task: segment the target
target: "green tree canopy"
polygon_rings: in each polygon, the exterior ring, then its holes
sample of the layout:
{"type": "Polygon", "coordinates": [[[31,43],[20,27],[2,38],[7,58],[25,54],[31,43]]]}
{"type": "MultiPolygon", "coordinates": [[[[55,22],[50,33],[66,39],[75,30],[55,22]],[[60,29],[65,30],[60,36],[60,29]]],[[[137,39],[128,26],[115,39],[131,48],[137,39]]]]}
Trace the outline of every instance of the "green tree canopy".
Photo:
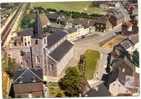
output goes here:
{"type": "Polygon", "coordinates": [[[62,89],[65,95],[70,97],[74,96],[72,97],[78,97],[80,93],[80,86],[81,76],[79,72],[78,68],[74,67],[69,67],[66,71],[66,72],[65,76],[61,79],[60,78],[59,85],[60,89],[62,89]]]}
{"type": "Polygon", "coordinates": [[[133,53],[132,58],[133,64],[137,66],[138,68],[139,66],[139,53],[136,49],[133,53]]]}

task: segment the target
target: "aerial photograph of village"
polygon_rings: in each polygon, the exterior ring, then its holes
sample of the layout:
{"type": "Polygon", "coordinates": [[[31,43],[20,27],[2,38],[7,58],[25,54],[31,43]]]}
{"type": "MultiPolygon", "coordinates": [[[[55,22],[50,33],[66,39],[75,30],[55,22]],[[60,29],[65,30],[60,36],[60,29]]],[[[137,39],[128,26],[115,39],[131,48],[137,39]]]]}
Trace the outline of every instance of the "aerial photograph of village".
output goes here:
{"type": "Polygon", "coordinates": [[[1,46],[2,88],[2,94],[4,99],[19,98],[39,98],[72,97],[102,97],[109,96],[107,97],[120,96],[138,96],[140,91],[139,66],[139,48],[138,5],[138,0],[111,0],[109,1],[84,1],[52,2],[31,2],[21,3],[17,2],[13,3],[1,3],[0,11],[1,21],[1,27],[0,31],[1,35],[1,46]]]}

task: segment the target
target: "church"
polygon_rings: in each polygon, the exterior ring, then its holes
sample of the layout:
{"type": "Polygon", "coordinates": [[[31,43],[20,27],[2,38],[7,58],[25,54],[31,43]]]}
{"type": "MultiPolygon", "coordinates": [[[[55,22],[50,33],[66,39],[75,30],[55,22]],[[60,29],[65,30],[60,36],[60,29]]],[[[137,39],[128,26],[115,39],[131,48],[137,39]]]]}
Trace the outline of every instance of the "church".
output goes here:
{"type": "Polygon", "coordinates": [[[20,67],[24,68],[28,67],[29,68],[37,68],[41,67],[43,70],[43,75],[46,76],[51,76],[56,77],[60,75],[63,70],[67,65],[72,58],[73,56],[73,44],[67,40],[67,32],[62,30],[55,31],[55,32],[51,34],[45,32],[44,33],[42,28],[40,16],[38,12],[36,12],[35,23],[33,29],[27,29],[20,32],[18,34],[14,39],[10,48],[7,49],[7,52],[10,57],[15,59],[17,63],[18,63],[20,67]]]}

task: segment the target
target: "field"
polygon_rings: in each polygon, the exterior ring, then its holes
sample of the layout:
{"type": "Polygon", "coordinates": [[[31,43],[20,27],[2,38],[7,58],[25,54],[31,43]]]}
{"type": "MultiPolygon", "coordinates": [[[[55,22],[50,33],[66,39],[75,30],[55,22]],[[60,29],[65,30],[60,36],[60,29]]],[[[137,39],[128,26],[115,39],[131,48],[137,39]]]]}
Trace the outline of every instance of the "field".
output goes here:
{"type": "Polygon", "coordinates": [[[46,9],[47,8],[52,8],[58,10],[75,11],[78,12],[84,12],[90,14],[94,13],[101,14],[105,14],[105,13],[104,9],[103,9],[96,7],[93,6],[92,8],[91,3],[93,2],[48,2],[46,3],[33,3],[31,4],[31,8],[36,7],[40,7],[40,6],[46,9]]]}
{"type": "Polygon", "coordinates": [[[105,48],[110,49],[112,48],[123,40],[124,40],[124,37],[120,35],[117,36],[113,38],[107,42],[101,47],[105,48]]]}
{"type": "Polygon", "coordinates": [[[86,78],[89,80],[93,78],[93,75],[95,71],[98,59],[100,58],[100,53],[97,51],[91,50],[87,50],[84,55],[86,60],[86,68],[85,75],[86,73],[86,78]]]}

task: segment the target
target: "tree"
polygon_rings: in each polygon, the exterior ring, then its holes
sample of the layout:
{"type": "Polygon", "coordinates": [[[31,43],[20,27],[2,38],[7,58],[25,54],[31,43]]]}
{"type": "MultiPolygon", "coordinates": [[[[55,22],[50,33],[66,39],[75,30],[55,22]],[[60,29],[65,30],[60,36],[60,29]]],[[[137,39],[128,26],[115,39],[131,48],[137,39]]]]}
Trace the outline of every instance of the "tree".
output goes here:
{"type": "Polygon", "coordinates": [[[3,71],[7,72],[10,76],[11,78],[13,75],[13,74],[15,71],[18,65],[15,60],[16,59],[13,59],[7,56],[4,56],[2,60],[3,71]]]}
{"type": "Polygon", "coordinates": [[[34,24],[35,24],[35,20],[33,20],[33,16],[29,15],[25,15],[22,20],[20,25],[21,27],[21,28],[25,29],[29,28],[33,28],[34,24]]]}
{"type": "Polygon", "coordinates": [[[78,68],[74,67],[71,67],[67,69],[66,72],[65,76],[61,79],[59,81],[59,85],[60,89],[62,89],[65,95],[71,97],[76,96],[74,97],[78,97],[80,93],[80,86],[81,76],[79,71],[78,68]]]}
{"type": "Polygon", "coordinates": [[[133,53],[132,58],[133,64],[137,66],[138,68],[139,66],[139,53],[136,49],[133,53]]]}

